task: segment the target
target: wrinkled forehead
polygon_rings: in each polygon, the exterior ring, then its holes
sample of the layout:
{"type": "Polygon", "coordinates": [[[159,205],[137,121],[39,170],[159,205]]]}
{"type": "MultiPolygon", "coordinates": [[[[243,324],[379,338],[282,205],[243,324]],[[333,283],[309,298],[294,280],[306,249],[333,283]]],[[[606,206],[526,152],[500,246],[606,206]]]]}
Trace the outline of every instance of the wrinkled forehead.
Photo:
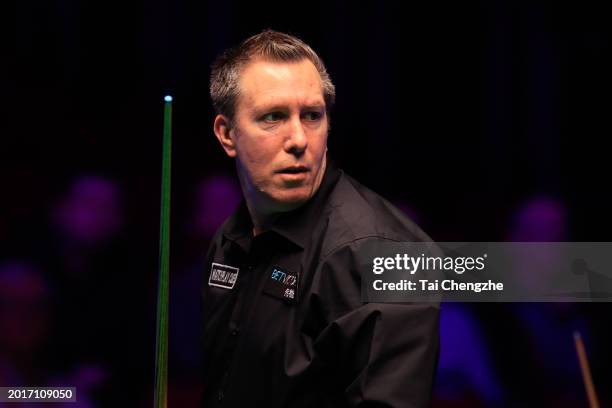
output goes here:
{"type": "Polygon", "coordinates": [[[286,104],[325,105],[322,82],[321,78],[314,64],[309,60],[305,58],[297,61],[272,61],[260,59],[256,59],[246,64],[241,71],[239,82],[239,93],[237,103],[237,108],[244,108],[251,109],[263,105],[282,105],[286,104]]]}

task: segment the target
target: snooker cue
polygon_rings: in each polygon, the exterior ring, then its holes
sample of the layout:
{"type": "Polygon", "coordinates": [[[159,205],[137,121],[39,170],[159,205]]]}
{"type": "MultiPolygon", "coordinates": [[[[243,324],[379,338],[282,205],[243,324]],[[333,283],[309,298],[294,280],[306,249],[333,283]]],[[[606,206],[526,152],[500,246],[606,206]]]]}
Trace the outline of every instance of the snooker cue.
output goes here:
{"type": "Polygon", "coordinates": [[[589,402],[589,408],[599,408],[599,404],[595,388],[591,374],[587,357],[583,341],[579,332],[575,331],[574,334],[574,340],[577,353],[581,369],[581,372],[585,386],[589,402]]]}
{"type": "Polygon", "coordinates": [[[170,232],[170,208],[171,162],[172,113],[172,97],[168,94],[164,99],[164,110],[163,133],[161,189],[159,254],[159,269],[157,303],[155,384],[154,397],[154,408],[167,408],[167,380],[168,346],[168,319],[169,297],[169,254],[170,232]]]}

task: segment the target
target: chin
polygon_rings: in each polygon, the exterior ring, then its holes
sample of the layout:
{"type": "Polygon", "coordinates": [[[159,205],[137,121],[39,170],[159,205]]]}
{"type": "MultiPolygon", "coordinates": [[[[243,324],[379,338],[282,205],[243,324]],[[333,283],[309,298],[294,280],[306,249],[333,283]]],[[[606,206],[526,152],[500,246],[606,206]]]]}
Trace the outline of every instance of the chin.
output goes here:
{"type": "Polygon", "coordinates": [[[292,191],[278,194],[273,199],[280,211],[286,212],[294,209],[302,205],[307,202],[310,198],[309,191],[292,191]]]}

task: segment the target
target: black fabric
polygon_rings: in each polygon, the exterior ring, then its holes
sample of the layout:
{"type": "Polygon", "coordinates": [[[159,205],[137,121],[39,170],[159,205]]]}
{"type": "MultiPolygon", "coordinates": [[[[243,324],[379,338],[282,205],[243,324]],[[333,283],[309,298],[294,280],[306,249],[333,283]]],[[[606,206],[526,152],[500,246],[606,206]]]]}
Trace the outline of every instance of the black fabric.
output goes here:
{"type": "MultiPolygon", "coordinates": [[[[437,304],[361,303],[360,280],[356,256],[367,245],[381,240],[402,241],[432,241],[423,231],[389,203],[339,170],[329,161],[320,188],[310,201],[296,210],[280,215],[269,230],[254,237],[248,211],[244,202],[218,231],[209,250],[203,284],[204,407],[425,407],[429,402],[438,352],[438,327],[439,309],[437,304]],[[208,285],[213,263],[239,268],[238,278],[232,289],[208,285]],[[284,299],[279,283],[270,281],[286,276],[297,277],[295,300],[284,299]]],[[[294,288],[287,284],[286,291],[294,288]]]]}

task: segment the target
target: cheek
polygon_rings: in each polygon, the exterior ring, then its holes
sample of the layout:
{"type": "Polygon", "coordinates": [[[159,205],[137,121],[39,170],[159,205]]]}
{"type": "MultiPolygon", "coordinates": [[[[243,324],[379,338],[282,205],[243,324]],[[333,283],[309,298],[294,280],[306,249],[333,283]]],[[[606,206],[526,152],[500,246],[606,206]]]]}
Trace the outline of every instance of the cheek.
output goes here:
{"type": "Polygon", "coordinates": [[[326,150],[327,144],[327,126],[325,129],[317,132],[314,136],[312,140],[311,145],[313,155],[319,158],[324,155],[326,150]]]}
{"type": "Polygon", "coordinates": [[[260,184],[264,182],[271,170],[271,166],[274,160],[275,152],[270,143],[264,143],[264,140],[258,140],[254,138],[243,143],[239,143],[237,147],[238,152],[238,156],[253,182],[260,184]]]}

